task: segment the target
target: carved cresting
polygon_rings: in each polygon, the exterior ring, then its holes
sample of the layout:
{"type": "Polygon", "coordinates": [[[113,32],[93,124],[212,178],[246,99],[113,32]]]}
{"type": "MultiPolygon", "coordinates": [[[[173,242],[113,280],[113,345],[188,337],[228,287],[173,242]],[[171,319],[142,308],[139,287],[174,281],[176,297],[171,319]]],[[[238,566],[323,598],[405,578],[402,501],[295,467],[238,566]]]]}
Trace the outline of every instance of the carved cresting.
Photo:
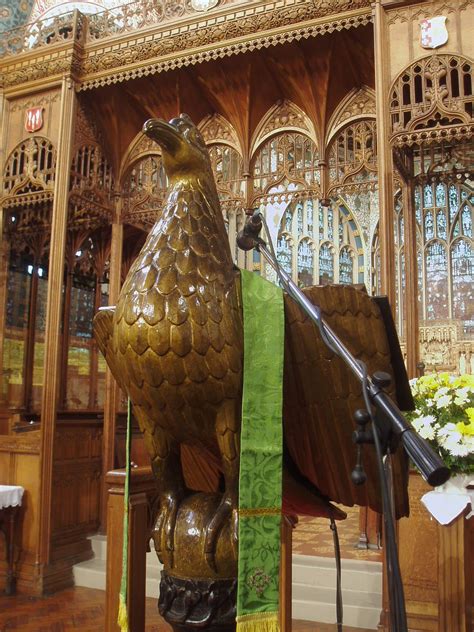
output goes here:
{"type": "MultiPolygon", "coordinates": [[[[163,209],[125,281],[116,307],[101,309],[95,319],[95,332],[99,345],[116,380],[132,400],[133,410],[143,432],[157,482],[159,503],[153,534],[155,548],[164,565],[159,604],[161,614],[175,627],[208,627],[219,631],[235,627],[235,583],[237,572],[238,487],[241,408],[243,335],[239,272],[233,264],[207,150],[198,130],[185,114],[167,123],[153,118],[144,125],[144,132],[160,144],[169,186],[163,209]],[[191,448],[224,475],[223,493],[190,493],[185,486],[180,457],[181,444],[191,448]]],[[[354,461],[352,412],[363,405],[357,380],[349,378],[340,362],[326,349],[297,305],[285,298],[286,327],[283,414],[286,446],[295,463],[283,472],[283,497],[287,512],[343,518],[345,514],[329,503],[327,498],[349,505],[356,503],[381,510],[373,460],[367,457],[368,482],[364,489],[352,487],[350,476],[354,461]]],[[[309,299],[322,305],[332,327],[349,336],[351,351],[367,362],[369,369],[392,372],[389,347],[380,311],[367,295],[350,287],[308,288],[309,299]]],[[[394,460],[396,516],[407,514],[405,460],[400,453],[394,460]]]]}

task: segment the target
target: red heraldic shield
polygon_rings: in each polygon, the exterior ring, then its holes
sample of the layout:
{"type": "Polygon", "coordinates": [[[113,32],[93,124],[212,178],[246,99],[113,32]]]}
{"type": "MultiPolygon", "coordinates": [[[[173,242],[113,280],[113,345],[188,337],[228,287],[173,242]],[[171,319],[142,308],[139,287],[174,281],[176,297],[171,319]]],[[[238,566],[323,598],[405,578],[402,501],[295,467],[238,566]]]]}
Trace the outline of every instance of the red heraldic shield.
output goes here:
{"type": "Polygon", "coordinates": [[[43,107],[33,107],[35,108],[30,108],[26,111],[25,122],[25,130],[31,133],[35,132],[41,129],[43,125],[43,107]]]}

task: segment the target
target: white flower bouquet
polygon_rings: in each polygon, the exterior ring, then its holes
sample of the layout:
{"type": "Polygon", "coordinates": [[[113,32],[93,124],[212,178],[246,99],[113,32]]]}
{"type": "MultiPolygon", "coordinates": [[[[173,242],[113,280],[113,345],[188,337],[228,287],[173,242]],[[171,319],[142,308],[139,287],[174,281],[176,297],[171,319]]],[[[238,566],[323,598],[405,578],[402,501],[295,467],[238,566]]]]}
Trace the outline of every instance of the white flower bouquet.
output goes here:
{"type": "Polygon", "coordinates": [[[454,474],[474,474],[474,375],[451,376],[447,373],[441,373],[421,377],[410,381],[416,409],[406,415],[416,431],[431,444],[454,474]]]}

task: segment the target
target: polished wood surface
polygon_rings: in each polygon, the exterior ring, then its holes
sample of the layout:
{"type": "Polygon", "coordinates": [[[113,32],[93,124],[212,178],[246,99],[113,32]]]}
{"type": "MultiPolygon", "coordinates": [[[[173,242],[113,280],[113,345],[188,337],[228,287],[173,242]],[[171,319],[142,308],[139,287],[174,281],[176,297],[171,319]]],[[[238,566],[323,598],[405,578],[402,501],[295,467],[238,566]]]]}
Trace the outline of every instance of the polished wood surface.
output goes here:
{"type": "MultiPolygon", "coordinates": [[[[22,544],[21,554],[17,555],[15,562],[18,580],[17,585],[18,592],[35,595],[64,588],[73,584],[72,565],[93,556],[88,535],[97,532],[100,522],[101,471],[102,463],[102,416],[91,412],[83,413],[60,413],[55,424],[54,439],[54,452],[52,460],[52,509],[50,519],[49,544],[51,552],[49,564],[38,565],[40,536],[39,519],[42,503],[40,484],[40,430],[29,431],[29,423],[18,423],[19,432],[8,435],[0,435],[0,479],[4,484],[21,485],[25,490],[18,537],[22,544]]],[[[4,543],[0,540],[0,590],[4,589],[6,578],[6,555],[4,551],[4,543]]]]}
{"type": "MultiPolygon", "coordinates": [[[[67,632],[77,630],[81,632],[104,632],[105,610],[105,595],[104,591],[78,587],[73,589],[68,589],[44,598],[30,598],[23,596],[6,597],[0,595],[0,631],[15,630],[21,632],[67,632]]],[[[146,598],[146,623],[145,632],[171,632],[171,627],[158,615],[156,599],[146,598]]],[[[328,624],[300,621],[293,621],[292,628],[293,632],[335,632],[337,628],[335,624],[328,624]]],[[[344,632],[370,632],[361,628],[355,628],[344,626],[344,632]]]]}
{"type": "MultiPolygon", "coordinates": [[[[130,627],[134,631],[144,630],[146,563],[147,544],[150,538],[150,524],[151,510],[156,492],[156,484],[150,467],[139,467],[131,469],[129,516],[129,578],[127,590],[127,599],[130,627]]],[[[117,618],[122,569],[123,531],[123,522],[125,470],[118,470],[107,473],[106,480],[108,486],[107,521],[108,525],[105,623],[105,632],[118,632],[117,618]]]]}
{"type": "Polygon", "coordinates": [[[15,548],[19,543],[18,535],[17,531],[18,527],[18,519],[21,508],[21,505],[0,508],[0,529],[4,534],[5,539],[6,555],[7,568],[5,590],[6,595],[13,595],[16,591],[16,576],[14,568],[15,548]]]}
{"type": "MultiPolygon", "coordinates": [[[[474,621],[473,617],[474,597],[473,569],[474,563],[474,522],[461,516],[448,525],[443,526],[433,519],[420,500],[423,495],[432,489],[423,480],[419,474],[413,472],[410,476],[409,488],[411,513],[409,518],[403,518],[398,524],[399,558],[405,594],[408,627],[411,632],[425,631],[438,632],[472,632],[474,621]]],[[[382,616],[383,630],[389,632],[387,607],[387,586],[384,582],[384,611],[382,616]]]]}

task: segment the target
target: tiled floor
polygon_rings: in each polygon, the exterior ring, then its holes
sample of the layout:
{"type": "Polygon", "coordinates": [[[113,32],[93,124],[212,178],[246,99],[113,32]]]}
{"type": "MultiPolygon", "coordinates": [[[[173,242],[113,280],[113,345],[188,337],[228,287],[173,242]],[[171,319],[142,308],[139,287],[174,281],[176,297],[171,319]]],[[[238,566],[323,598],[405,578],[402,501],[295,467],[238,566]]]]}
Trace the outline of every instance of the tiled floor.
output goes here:
{"type": "MultiPolygon", "coordinates": [[[[329,520],[321,518],[311,518],[302,516],[299,521],[293,533],[293,553],[296,554],[327,557],[334,557],[333,535],[331,530],[329,520]]],[[[359,540],[359,508],[340,507],[349,515],[346,520],[337,522],[337,526],[339,537],[342,557],[346,559],[356,559],[368,561],[382,561],[382,550],[358,549],[357,544],[359,540]]]]}
{"type": "MultiPolygon", "coordinates": [[[[0,595],[0,632],[7,632],[14,630],[20,632],[67,632],[77,630],[84,632],[104,632],[105,602],[105,592],[98,590],[80,587],[59,592],[54,595],[39,599],[21,596],[7,597],[0,595]]],[[[328,520],[301,517],[293,534],[293,554],[334,557],[333,539],[328,520]]],[[[381,561],[381,550],[361,550],[356,548],[359,538],[359,509],[343,507],[349,517],[344,521],[337,522],[338,526],[342,557],[346,558],[376,561],[381,561]]],[[[156,599],[147,599],[146,632],[171,632],[171,628],[158,616],[156,599]]],[[[299,621],[294,621],[292,629],[296,632],[327,632],[336,631],[336,625],[299,621]]],[[[350,628],[344,625],[344,632],[368,632],[358,628],[350,628]]]]}
{"type": "MultiPolygon", "coordinates": [[[[14,630],[20,632],[104,632],[104,612],[105,595],[104,591],[78,587],[71,589],[65,590],[48,597],[37,599],[19,596],[11,597],[0,596],[0,632],[9,632],[14,630]]],[[[171,628],[158,616],[156,599],[147,599],[146,623],[146,632],[171,632],[171,628]]],[[[292,628],[294,632],[329,632],[336,631],[336,625],[330,624],[322,624],[300,621],[295,621],[292,628]]],[[[344,632],[370,632],[359,628],[351,628],[344,626],[344,632]]]]}

